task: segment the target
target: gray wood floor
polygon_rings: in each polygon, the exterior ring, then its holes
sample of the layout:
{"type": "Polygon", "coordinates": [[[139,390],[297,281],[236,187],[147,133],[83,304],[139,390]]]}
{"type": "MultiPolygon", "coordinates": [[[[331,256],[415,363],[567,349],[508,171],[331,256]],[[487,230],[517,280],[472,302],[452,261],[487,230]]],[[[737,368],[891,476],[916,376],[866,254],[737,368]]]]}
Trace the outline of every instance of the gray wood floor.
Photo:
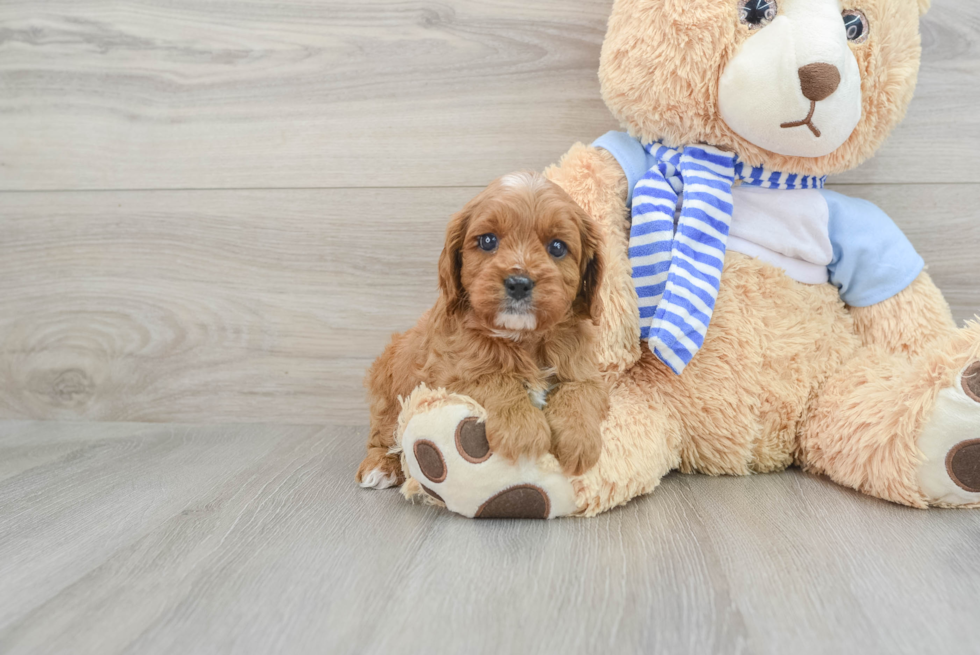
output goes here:
{"type": "Polygon", "coordinates": [[[0,423],[0,652],[7,653],[591,653],[977,653],[980,523],[974,511],[914,511],[858,495],[797,471],[748,479],[673,475],[656,494],[594,519],[564,519],[553,522],[469,521],[431,507],[407,504],[396,492],[360,491],[351,482],[365,430],[337,427],[7,422],[0,423]]]}
{"type": "MultiPolygon", "coordinates": [[[[435,297],[435,263],[446,219],[490,179],[515,169],[542,169],[570,147],[617,127],[598,97],[598,52],[612,0],[289,0],[1,0],[0,25],[0,653],[671,653],[980,653],[980,513],[917,512],[874,501],[797,472],[745,480],[671,476],[656,494],[598,518],[545,523],[467,521],[385,492],[363,492],[351,483],[366,431],[361,375],[392,331],[407,328],[435,297]]],[[[874,161],[832,181],[836,188],[881,205],[908,233],[962,321],[980,310],[977,201],[980,190],[980,5],[973,0],[936,0],[923,25],[924,56],[919,88],[907,119],[874,161]]]]}

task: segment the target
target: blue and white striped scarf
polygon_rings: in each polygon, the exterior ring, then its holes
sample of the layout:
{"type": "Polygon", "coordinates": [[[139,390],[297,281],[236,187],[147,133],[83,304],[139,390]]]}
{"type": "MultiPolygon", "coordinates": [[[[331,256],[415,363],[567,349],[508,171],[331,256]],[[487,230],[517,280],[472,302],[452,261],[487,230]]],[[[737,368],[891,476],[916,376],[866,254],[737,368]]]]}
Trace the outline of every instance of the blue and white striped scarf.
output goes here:
{"type": "Polygon", "coordinates": [[[780,173],[744,164],[737,156],[710,146],[689,146],[677,151],[656,142],[644,147],[658,162],[636,185],[633,198],[631,235],[629,251],[633,281],[639,300],[641,337],[659,359],[679,376],[702,346],[715,307],[726,250],[733,209],[732,189],[737,179],[746,185],[775,189],[822,188],[826,178],[780,173]]]}

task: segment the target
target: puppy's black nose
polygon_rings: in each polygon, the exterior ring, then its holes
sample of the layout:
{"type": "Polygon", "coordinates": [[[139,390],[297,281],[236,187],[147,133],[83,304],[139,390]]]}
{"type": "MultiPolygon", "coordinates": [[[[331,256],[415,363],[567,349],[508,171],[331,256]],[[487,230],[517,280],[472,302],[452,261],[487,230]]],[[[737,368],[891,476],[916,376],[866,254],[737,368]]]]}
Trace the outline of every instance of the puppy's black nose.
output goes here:
{"type": "Polygon", "coordinates": [[[524,299],[529,296],[534,286],[534,281],[527,276],[519,275],[507,277],[504,283],[508,296],[515,301],[519,301],[524,299]]]}

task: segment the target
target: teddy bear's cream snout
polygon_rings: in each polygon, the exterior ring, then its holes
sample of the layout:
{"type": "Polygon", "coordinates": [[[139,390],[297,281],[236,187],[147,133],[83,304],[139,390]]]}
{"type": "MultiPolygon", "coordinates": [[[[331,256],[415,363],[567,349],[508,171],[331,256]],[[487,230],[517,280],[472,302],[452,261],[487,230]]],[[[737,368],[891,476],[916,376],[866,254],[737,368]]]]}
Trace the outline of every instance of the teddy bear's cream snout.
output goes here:
{"type": "Polygon", "coordinates": [[[778,154],[803,157],[821,157],[834,151],[846,141],[857,126],[861,117],[861,79],[856,59],[849,45],[839,3],[835,0],[780,0],[778,15],[771,23],[754,31],[727,65],[719,81],[719,112],[732,130],[754,144],[778,154]]]}

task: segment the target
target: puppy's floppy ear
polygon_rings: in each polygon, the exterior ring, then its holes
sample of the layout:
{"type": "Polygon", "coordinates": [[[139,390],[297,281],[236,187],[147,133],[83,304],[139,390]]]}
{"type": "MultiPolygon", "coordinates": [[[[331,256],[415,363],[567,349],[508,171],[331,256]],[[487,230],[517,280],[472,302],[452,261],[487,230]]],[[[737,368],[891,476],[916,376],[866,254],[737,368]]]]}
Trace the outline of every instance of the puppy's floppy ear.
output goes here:
{"type": "Polygon", "coordinates": [[[439,283],[440,290],[446,302],[448,313],[454,313],[461,312],[467,305],[466,291],[463,287],[461,278],[462,260],[462,252],[470,218],[470,207],[468,206],[453,217],[448,224],[444,248],[440,256],[438,267],[439,283]]]}
{"type": "Polygon", "coordinates": [[[601,245],[601,237],[597,226],[593,219],[583,210],[579,210],[579,223],[582,248],[580,286],[579,293],[575,301],[574,309],[578,314],[596,322],[601,314],[602,306],[599,294],[599,289],[602,283],[604,272],[604,262],[601,245]]]}

